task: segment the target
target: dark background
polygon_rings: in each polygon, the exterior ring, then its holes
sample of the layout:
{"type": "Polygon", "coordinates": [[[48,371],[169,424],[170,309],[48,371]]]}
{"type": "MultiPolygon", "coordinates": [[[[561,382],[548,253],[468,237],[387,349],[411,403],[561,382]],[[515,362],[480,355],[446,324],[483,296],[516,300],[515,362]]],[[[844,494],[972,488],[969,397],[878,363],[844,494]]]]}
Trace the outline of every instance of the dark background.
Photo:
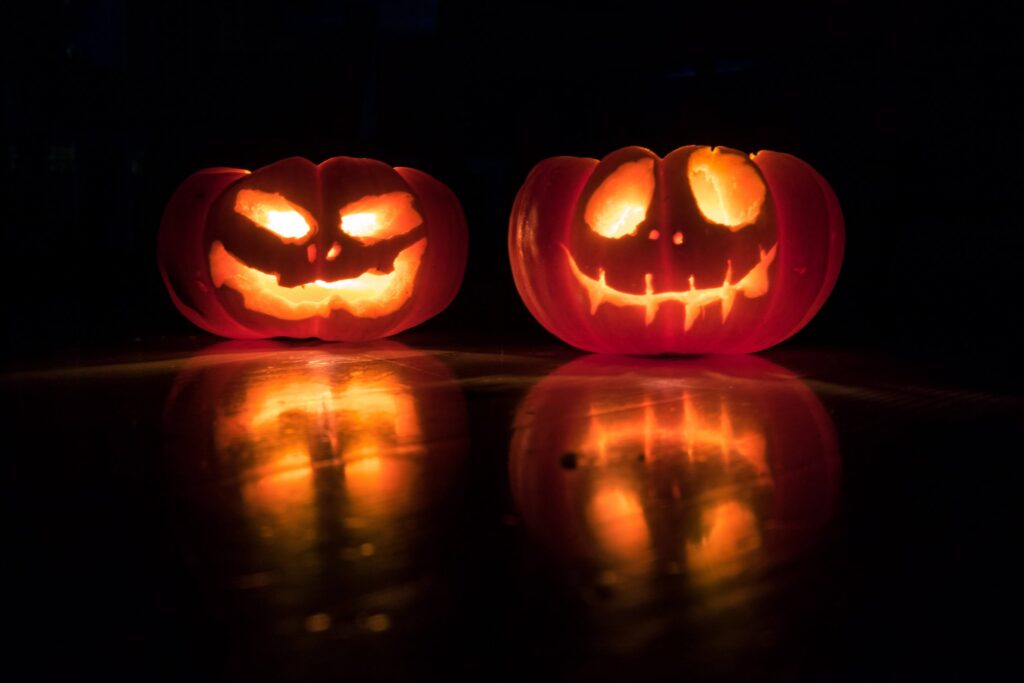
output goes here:
{"type": "Polygon", "coordinates": [[[644,145],[661,154],[692,143],[785,151],[807,160],[831,182],[844,208],[849,245],[837,289],[818,317],[791,344],[875,348],[904,353],[1009,350],[1019,346],[1019,306],[1010,303],[1024,249],[1019,220],[1017,77],[1008,17],[979,6],[866,9],[862,3],[786,10],[771,2],[757,8],[711,3],[511,3],[426,1],[161,3],[67,2],[14,10],[3,41],[9,60],[3,83],[3,261],[4,343],[16,351],[6,362],[198,332],[174,310],[156,269],[155,244],[162,208],[178,184],[193,171],[208,166],[258,167],[295,154],[318,162],[335,155],[366,156],[427,171],[452,187],[464,205],[471,233],[470,261],[463,288],[451,308],[421,329],[491,343],[552,340],[526,312],[515,291],[506,257],[507,217],[516,191],[533,165],[550,155],[602,156],[624,145],[644,145]]]}

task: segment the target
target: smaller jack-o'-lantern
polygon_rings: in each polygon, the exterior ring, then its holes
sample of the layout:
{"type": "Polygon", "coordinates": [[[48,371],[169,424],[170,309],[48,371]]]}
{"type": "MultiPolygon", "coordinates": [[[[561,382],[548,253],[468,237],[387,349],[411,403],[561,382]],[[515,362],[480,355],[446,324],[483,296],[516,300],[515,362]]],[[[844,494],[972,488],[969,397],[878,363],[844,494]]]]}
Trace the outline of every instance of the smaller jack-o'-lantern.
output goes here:
{"type": "Polygon", "coordinates": [[[601,581],[614,581],[641,601],[652,576],[680,576],[679,582],[698,588],[715,585],[787,559],[814,539],[833,513],[838,491],[839,467],[837,444],[832,422],[812,392],[790,372],[757,357],[721,356],[695,360],[655,360],[592,356],[569,363],[542,380],[529,392],[516,413],[509,465],[513,497],[528,526],[564,561],[601,581]]]}
{"type": "Polygon", "coordinates": [[[467,230],[459,202],[446,186],[422,172],[407,168],[392,168],[376,160],[335,157],[317,166],[302,158],[286,159],[253,172],[224,168],[205,169],[187,179],[171,199],[164,213],[159,240],[159,262],[164,281],[177,308],[192,322],[212,333],[234,338],[317,337],[327,340],[356,341],[385,337],[418,324],[443,310],[455,296],[466,266],[467,230]]]}
{"type": "Polygon", "coordinates": [[[774,345],[800,330],[821,307],[835,283],[843,253],[844,231],[839,205],[827,183],[809,165],[789,155],[766,151],[748,156],[731,149],[690,146],[677,149],[663,159],[643,148],[628,146],[600,160],[557,156],[536,165],[518,194],[510,220],[509,249],[515,282],[526,306],[542,325],[569,344],[591,351],[628,354],[753,352],[774,345]]]}

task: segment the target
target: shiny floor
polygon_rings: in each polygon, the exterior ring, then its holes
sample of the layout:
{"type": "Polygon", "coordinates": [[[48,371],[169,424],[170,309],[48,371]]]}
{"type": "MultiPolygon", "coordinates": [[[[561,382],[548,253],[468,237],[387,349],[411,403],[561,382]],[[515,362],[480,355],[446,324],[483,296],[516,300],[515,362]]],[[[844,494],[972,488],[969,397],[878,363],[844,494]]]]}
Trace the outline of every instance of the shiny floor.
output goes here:
{"type": "Polygon", "coordinates": [[[5,374],[2,384],[12,446],[6,458],[8,519],[14,523],[14,612],[24,638],[15,647],[40,666],[135,680],[400,680],[550,676],[568,680],[870,680],[962,668],[975,672],[979,566],[997,504],[984,494],[993,454],[1020,440],[1020,397],[941,379],[930,369],[857,353],[782,349],[757,356],[645,359],[583,355],[561,347],[456,350],[388,342],[364,346],[225,342],[186,352],[193,342],[5,374]]]}

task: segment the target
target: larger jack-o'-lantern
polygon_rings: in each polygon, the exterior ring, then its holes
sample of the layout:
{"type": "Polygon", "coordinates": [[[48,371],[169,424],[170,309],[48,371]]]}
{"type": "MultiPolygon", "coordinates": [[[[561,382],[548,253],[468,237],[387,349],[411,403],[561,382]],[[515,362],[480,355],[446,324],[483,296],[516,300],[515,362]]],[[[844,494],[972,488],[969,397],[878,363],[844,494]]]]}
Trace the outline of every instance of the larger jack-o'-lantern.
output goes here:
{"type": "Polygon", "coordinates": [[[839,205],[829,185],[809,165],[787,154],[763,152],[748,156],[731,149],[690,146],[677,149],[663,159],[646,149],[631,146],[611,153],[602,160],[567,157],[549,158],[535,167],[518,194],[510,220],[509,251],[516,285],[528,309],[546,329],[570,344],[589,351],[632,354],[689,353],[745,353],[767,348],[791,336],[806,324],[821,307],[836,281],[844,247],[844,229],[839,205]]]}
{"type": "Polygon", "coordinates": [[[159,261],[163,279],[177,308],[190,320],[209,332],[233,338],[316,337],[327,340],[358,341],[386,337],[418,324],[443,310],[456,295],[465,268],[468,234],[460,204],[448,188],[423,172],[408,168],[392,168],[375,160],[337,157],[316,165],[302,158],[288,158],[254,172],[225,168],[205,169],[188,178],[176,192],[165,210],[159,237],[159,261]]]}
{"type": "Polygon", "coordinates": [[[762,359],[746,356],[721,356],[695,360],[652,360],[594,356],[574,361],[554,372],[532,389],[517,411],[509,465],[513,497],[527,524],[559,557],[597,582],[613,583],[642,602],[655,577],[675,576],[680,584],[699,589],[755,573],[789,559],[817,537],[834,512],[840,473],[837,443],[832,423],[813,393],[793,374],[762,359]]]}
{"type": "Polygon", "coordinates": [[[437,531],[452,511],[451,500],[467,445],[464,400],[447,367],[438,358],[386,341],[358,347],[289,348],[275,342],[227,342],[191,359],[176,379],[166,409],[168,455],[187,502],[187,517],[196,520],[191,553],[217,562],[210,572],[215,580],[240,589],[254,602],[260,627],[268,627],[276,639],[291,634],[298,638],[315,637],[323,631],[372,636],[400,622],[413,608],[433,599],[429,578],[432,562],[440,562],[437,531]]]}

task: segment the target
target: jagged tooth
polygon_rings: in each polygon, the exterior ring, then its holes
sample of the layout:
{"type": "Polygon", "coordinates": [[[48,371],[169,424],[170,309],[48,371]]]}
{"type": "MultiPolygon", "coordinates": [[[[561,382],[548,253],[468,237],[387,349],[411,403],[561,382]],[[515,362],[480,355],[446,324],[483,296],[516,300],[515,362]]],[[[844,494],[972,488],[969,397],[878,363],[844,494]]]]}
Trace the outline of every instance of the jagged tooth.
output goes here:
{"type": "Polygon", "coordinates": [[[692,327],[696,319],[702,310],[702,306],[699,304],[685,304],[685,312],[684,331],[689,331],[692,327]]]}
{"type": "Polygon", "coordinates": [[[645,292],[646,296],[645,313],[645,326],[649,326],[653,322],[660,304],[654,299],[653,284],[652,280],[653,276],[650,272],[645,275],[645,292]]]}
{"type": "Polygon", "coordinates": [[[758,265],[753,268],[743,280],[744,288],[744,293],[747,298],[757,298],[764,295],[768,290],[769,285],[767,275],[767,264],[762,260],[758,265]]]}
{"type": "Polygon", "coordinates": [[[735,290],[730,287],[726,287],[721,299],[721,322],[725,323],[730,313],[734,303],[736,294],[735,295],[735,290]]]}
{"type": "Polygon", "coordinates": [[[595,315],[598,308],[603,301],[603,295],[605,287],[605,271],[600,268],[599,273],[598,284],[587,288],[590,302],[590,314],[595,315]]]}

